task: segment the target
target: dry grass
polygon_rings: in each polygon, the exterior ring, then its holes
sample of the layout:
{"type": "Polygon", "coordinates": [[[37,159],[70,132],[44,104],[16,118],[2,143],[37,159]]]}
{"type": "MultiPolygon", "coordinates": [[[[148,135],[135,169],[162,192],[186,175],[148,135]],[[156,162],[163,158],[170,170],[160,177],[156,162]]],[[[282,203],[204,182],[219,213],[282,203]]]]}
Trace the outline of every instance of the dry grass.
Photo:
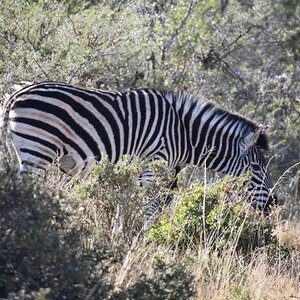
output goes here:
{"type": "Polygon", "coordinates": [[[208,270],[204,272],[205,268],[205,258],[209,257],[209,253],[202,254],[200,258],[201,263],[197,269],[196,274],[198,278],[198,299],[210,299],[214,300],[237,299],[260,299],[300,299],[300,223],[284,222],[277,226],[275,233],[279,240],[280,245],[285,247],[287,252],[276,250],[270,253],[267,248],[260,249],[251,253],[249,258],[237,255],[229,250],[227,253],[223,253],[214,266],[208,265],[206,267],[208,270]]]}
{"type": "MultiPolygon", "coordinates": [[[[143,298],[131,298],[114,298],[118,293],[131,291],[135,289],[134,293],[139,293],[142,284],[146,281],[154,293],[158,293],[154,299],[172,299],[223,300],[300,299],[300,223],[293,223],[289,221],[280,222],[275,231],[279,241],[279,246],[260,248],[245,255],[237,252],[235,248],[236,243],[233,241],[228,249],[216,252],[208,239],[196,249],[176,249],[163,245],[158,245],[152,242],[145,242],[143,233],[132,227],[140,227],[141,209],[135,202],[140,200],[143,194],[138,195],[132,191],[136,187],[131,185],[120,192],[128,202],[126,208],[130,218],[124,229],[126,233],[117,240],[111,238],[110,221],[106,215],[111,206],[119,203],[118,194],[112,192],[102,183],[97,190],[97,197],[89,195],[85,198],[82,192],[87,186],[82,186],[78,198],[74,198],[74,182],[67,179],[63,180],[61,173],[54,167],[48,174],[46,183],[51,190],[55,189],[70,193],[71,199],[62,196],[63,206],[70,214],[66,230],[77,228],[80,233],[83,248],[99,251],[104,247],[111,250],[114,254],[103,264],[109,269],[105,279],[113,286],[112,297],[106,299],[145,299],[143,298]],[[191,285],[195,292],[193,297],[189,298],[176,297],[171,288],[173,283],[180,289],[184,289],[187,284],[191,285]],[[158,270],[156,265],[159,259],[167,265],[166,269],[158,270]],[[178,267],[183,272],[173,276],[178,267]],[[189,283],[185,281],[186,276],[190,276],[191,279],[189,283]],[[170,275],[166,282],[165,272],[170,275]],[[170,298],[166,297],[170,288],[170,298]],[[60,186],[56,185],[59,177],[60,186]],[[162,294],[161,289],[165,289],[162,294]]],[[[105,167],[100,180],[112,180],[111,169],[105,167]]],[[[88,298],[92,300],[97,291],[97,283],[90,291],[88,298]]],[[[123,177],[116,173],[113,180],[124,183],[123,177]]],[[[138,169],[133,168],[131,172],[136,173],[138,169]]],[[[102,276],[99,280],[99,285],[102,284],[102,276]]],[[[95,269],[102,267],[98,265],[95,269]]],[[[129,179],[128,184],[132,184],[129,179]]]]}
{"type": "Polygon", "coordinates": [[[296,250],[300,251],[300,222],[296,223],[297,222],[291,222],[287,220],[288,221],[283,222],[277,227],[276,234],[278,238],[280,243],[284,246],[285,246],[289,248],[293,248],[296,250]]]}
{"type": "MultiPolygon", "coordinates": [[[[238,255],[230,250],[218,256],[212,255],[209,249],[199,249],[197,253],[187,251],[186,253],[174,253],[172,250],[160,247],[156,249],[154,245],[146,245],[141,242],[133,247],[127,254],[124,259],[122,264],[110,274],[110,279],[115,285],[117,290],[126,289],[134,284],[140,279],[143,273],[148,278],[155,277],[155,272],[154,267],[156,259],[160,258],[171,265],[181,263],[186,266],[186,272],[191,273],[194,277],[194,286],[197,294],[192,299],[207,300],[225,300],[234,299],[239,300],[300,299],[300,281],[299,274],[300,270],[299,259],[290,260],[285,258],[284,256],[272,257],[264,249],[251,254],[250,258],[245,257],[238,255]]],[[[290,255],[295,257],[299,256],[299,252],[294,252],[290,255]]]]}
{"type": "MultiPolygon", "coordinates": [[[[293,223],[286,221],[278,224],[275,233],[278,238],[280,247],[285,247],[288,251],[283,253],[282,248],[275,249],[261,248],[246,255],[239,254],[235,250],[234,241],[232,247],[220,253],[215,253],[208,241],[206,245],[201,245],[197,251],[188,249],[184,250],[171,249],[166,246],[159,246],[153,243],[146,243],[143,239],[143,232],[132,238],[132,243],[122,245],[122,251],[121,259],[108,263],[109,268],[108,281],[114,285],[114,292],[127,290],[137,285],[142,277],[150,279],[156,278],[158,283],[162,274],[157,274],[156,265],[157,260],[162,260],[169,265],[171,270],[174,265],[182,264],[184,272],[193,276],[192,284],[196,292],[193,299],[225,300],[234,299],[238,300],[285,299],[300,299],[300,223],[293,223]]],[[[98,218],[105,215],[98,210],[97,199],[90,199],[87,204],[91,212],[95,211],[95,224],[98,218]]],[[[85,218],[91,220],[92,218],[79,211],[81,221],[85,218]]],[[[130,209],[130,214],[136,215],[134,204],[130,209]]]]}
{"type": "Polygon", "coordinates": [[[284,261],[277,260],[275,264],[270,265],[269,261],[270,257],[265,253],[259,253],[253,256],[249,262],[245,262],[241,257],[226,256],[222,258],[215,268],[210,268],[209,276],[203,276],[203,270],[197,271],[201,274],[198,286],[198,299],[210,299],[214,300],[237,299],[275,299],[296,299],[300,297],[300,287],[298,278],[284,266],[284,261]]]}

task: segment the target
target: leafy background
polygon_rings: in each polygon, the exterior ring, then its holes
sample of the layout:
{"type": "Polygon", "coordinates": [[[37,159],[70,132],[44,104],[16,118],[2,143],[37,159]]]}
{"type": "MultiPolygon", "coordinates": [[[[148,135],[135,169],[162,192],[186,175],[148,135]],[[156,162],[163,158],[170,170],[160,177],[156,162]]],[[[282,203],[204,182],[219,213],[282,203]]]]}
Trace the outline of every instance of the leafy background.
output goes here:
{"type": "MultiPolygon", "coordinates": [[[[238,112],[258,122],[270,125],[269,131],[271,148],[267,158],[273,158],[270,167],[275,182],[288,167],[299,161],[300,115],[299,89],[300,69],[300,5],[297,0],[263,1],[244,0],[236,1],[223,0],[193,1],[181,0],[93,1],[23,1],[3,0],[0,5],[0,85],[2,94],[10,92],[13,84],[23,81],[53,80],[106,89],[123,89],[143,87],[177,90],[185,90],[196,95],[200,93],[221,106],[238,112]]],[[[298,202],[298,180],[297,169],[293,168],[286,179],[285,194],[281,195],[283,202],[298,202]]]]}

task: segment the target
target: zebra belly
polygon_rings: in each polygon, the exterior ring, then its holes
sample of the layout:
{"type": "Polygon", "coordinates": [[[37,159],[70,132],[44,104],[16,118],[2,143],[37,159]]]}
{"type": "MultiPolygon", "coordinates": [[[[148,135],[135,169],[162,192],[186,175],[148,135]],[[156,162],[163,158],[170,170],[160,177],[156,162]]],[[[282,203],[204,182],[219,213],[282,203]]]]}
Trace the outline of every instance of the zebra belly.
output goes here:
{"type": "Polygon", "coordinates": [[[21,170],[34,171],[36,167],[44,169],[50,164],[57,161],[64,172],[73,175],[84,171],[88,171],[94,162],[106,155],[112,162],[116,162],[125,154],[137,156],[143,159],[150,159],[158,153],[163,151],[164,145],[162,137],[163,121],[158,118],[158,112],[151,111],[148,97],[142,113],[137,113],[134,104],[142,106],[140,99],[130,99],[126,103],[114,101],[106,102],[102,100],[96,104],[89,101],[84,101],[83,96],[74,95],[71,97],[57,91],[55,95],[50,91],[45,94],[40,91],[21,95],[14,103],[9,114],[9,126],[12,132],[11,137],[20,165],[21,170]],[[122,117],[118,114],[112,114],[120,110],[119,106],[124,105],[124,113],[122,117]],[[111,105],[110,113],[106,110],[106,115],[102,114],[107,106],[111,105]],[[101,105],[103,111],[97,107],[101,105]]]}
{"type": "Polygon", "coordinates": [[[49,131],[46,130],[46,127],[40,126],[39,121],[35,120],[37,122],[22,120],[20,114],[13,116],[10,121],[11,137],[12,144],[17,156],[20,167],[20,172],[41,173],[40,170],[44,170],[51,164],[56,162],[61,169],[66,173],[72,176],[89,171],[94,163],[107,155],[111,161],[116,162],[125,154],[139,157],[143,160],[149,160],[156,156],[158,152],[162,152],[163,145],[160,139],[153,139],[151,143],[147,145],[141,143],[139,147],[133,147],[124,152],[124,149],[119,149],[118,156],[112,159],[112,156],[107,154],[102,142],[98,136],[95,140],[100,155],[96,156],[89,148],[75,133],[57,123],[49,120],[47,124],[49,131]],[[56,131],[52,130],[56,125],[56,131]]]}

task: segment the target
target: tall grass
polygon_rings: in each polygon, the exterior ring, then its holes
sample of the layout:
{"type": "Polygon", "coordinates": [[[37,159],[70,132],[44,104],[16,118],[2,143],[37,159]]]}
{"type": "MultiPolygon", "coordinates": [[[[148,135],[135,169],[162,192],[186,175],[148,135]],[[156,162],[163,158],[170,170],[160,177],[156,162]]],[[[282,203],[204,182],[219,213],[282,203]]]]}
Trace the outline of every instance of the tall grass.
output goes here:
{"type": "Polygon", "coordinates": [[[189,172],[179,180],[179,189],[175,192],[173,204],[164,210],[155,226],[147,233],[143,232],[143,210],[145,195],[149,197],[163,197],[170,191],[166,188],[169,178],[162,165],[152,166],[161,173],[153,187],[141,188],[138,182],[138,177],[143,165],[140,161],[125,158],[115,166],[105,159],[85,178],[70,178],[63,176],[55,166],[48,173],[44,183],[30,177],[19,180],[12,171],[0,183],[1,208],[0,213],[1,236],[0,266],[3,271],[0,276],[0,296],[13,299],[24,297],[31,299],[210,299],[295,299],[300,298],[300,224],[282,220],[276,211],[267,219],[250,209],[242,189],[242,180],[220,179],[205,183],[190,181],[187,174],[195,174],[195,171],[189,172]],[[113,234],[113,225],[120,204],[123,211],[123,225],[117,235],[113,234]]]}

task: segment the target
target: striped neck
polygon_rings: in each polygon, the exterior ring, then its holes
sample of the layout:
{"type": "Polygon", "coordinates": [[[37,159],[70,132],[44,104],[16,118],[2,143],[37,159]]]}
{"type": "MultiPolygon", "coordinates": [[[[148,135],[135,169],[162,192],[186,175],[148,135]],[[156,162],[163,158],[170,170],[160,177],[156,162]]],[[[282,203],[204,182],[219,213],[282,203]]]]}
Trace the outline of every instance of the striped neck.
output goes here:
{"type": "MultiPolygon", "coordinates": [[[[184,127],[185,137],[186,151],[181,150],[181,161],[185,164],[192,164],[200,166],[204,166],[209,169],[223,172],[231,175],[237,164],[244,147],[243,139],[249,132],[254,132],[258,125],[247,119],[242,117],[237,114],[231,113],[207,101],[202,97],[196,98],[178,91],[177,93],[168,93],[166,98],[170,101],[181,121],[180,125],[184,127]]],[[[178,143],[178,147],[182,147],[183,143],[178,143]]]]}

